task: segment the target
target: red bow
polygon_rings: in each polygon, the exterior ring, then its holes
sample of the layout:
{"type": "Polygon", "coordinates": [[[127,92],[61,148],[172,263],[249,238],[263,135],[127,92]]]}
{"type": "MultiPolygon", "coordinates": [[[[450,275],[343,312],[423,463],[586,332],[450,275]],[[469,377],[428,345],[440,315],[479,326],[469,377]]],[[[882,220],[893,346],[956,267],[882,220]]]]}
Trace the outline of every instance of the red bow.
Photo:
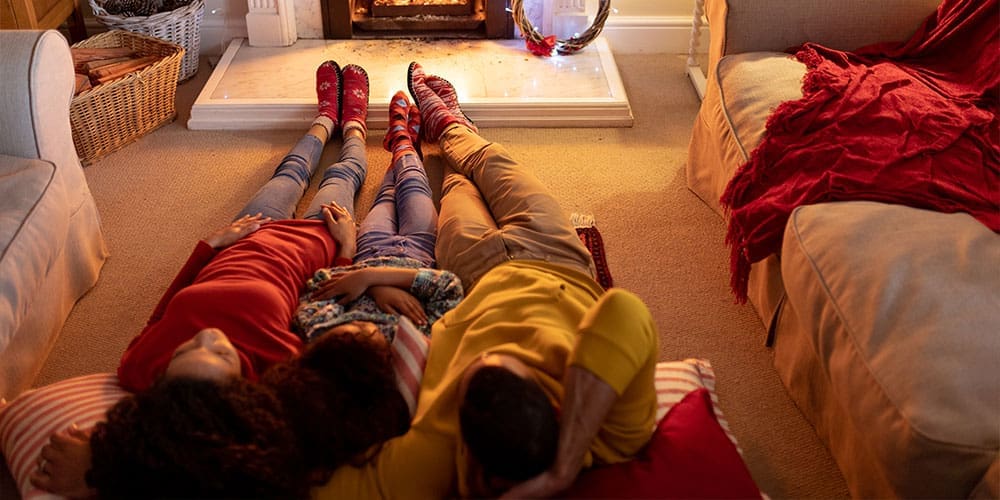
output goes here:
{"type": "Polygon", "coordinates": [[[533,55],[546,57],[551,56],[556,40],[556,38],[553,34],[544,38],[542,42],[537,43],[530,39],[526,39],[526,46],[533,55]]]}

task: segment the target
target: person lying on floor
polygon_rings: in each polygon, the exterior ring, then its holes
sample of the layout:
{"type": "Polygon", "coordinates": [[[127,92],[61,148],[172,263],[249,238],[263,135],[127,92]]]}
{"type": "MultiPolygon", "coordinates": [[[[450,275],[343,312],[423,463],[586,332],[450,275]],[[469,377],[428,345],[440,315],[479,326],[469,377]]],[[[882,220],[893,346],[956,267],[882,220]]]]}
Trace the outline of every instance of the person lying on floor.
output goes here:
{"type": "Polygon", "coordinates": [[[569,486],[582,468],[597,463],[619,463],[635,456],[653,435],[656,405],[654,379],[658,337],[653,319],[639,297],[620,289],[603,290],[594,279],[594,261],[548,189],[502,147],[483,138],[461,110],[455,89],[443,78],[425,74],[419,63],[411,63],[408,75],[409,90],[421,111],[424,139],[438,143],[450,169],[444,176],[436,250],[439,265],[456,273],[468,289],[465,300],[432,325],[432,338],[415,418],[406,434],[386,441],[372,460],[360,466],[342,466],[313,495],[319,498],[411,498],[482,497],[506,493],[517,498],[554,495],[569,486]]]}
{"type": "Polygon", "coordinates": [[[207,497],[301,497],[336,466],[358,459],[370,446],[406,430],[410,416],[392,371],[388,346],[395,314],[408,314],[415,323],[426,325],[461,298],[461,286],[453,274],[432,269],[436,217],[427,178],[408,136],[419,127],[415,110],[411,113],[406,98],[391,105],[392,128],[385,145],[393,149],[394,159],[359,238],[350,207],[366,175],[365,150],[368,80],[363,68],[327,61],[316,70],[320,115],[234,222],[201,241],[160,302],[144,330],[128,345],[118,372],[123,387],[136,393],[109,410],[107,421],[90,430],[73,430],[53,435],[31,480],[38,487],[64,495],[207,497]],[[329,135],[338,129],[343,122],[340,160],[326,169],[319,189],[303,219],[289,219],[308,184],[329,135]],[[303,338],[289,327],[300,303],[311,313],[296,315],[311,320],[300,326],[312,342],[298,358],[303,338]],[[322,302],[343,316],[349,321],[318,313],[322,302]],[[326,415],[325,429],[311,430],[317,414],[326,415]],[[369,273],[368,266],[405,265],[369,273]],[[310,282],[315,291],[304,291],[303,283],[320,269],[310,282]],[[379,314],[367,305],[373,302],[390,314],[379,314]],[[349,270],[341,273],[327,268],[331,263],[349,270]],[[369,291],[370,298],[354,300],[369,291]],[[335,405],[335,413],[321,405],[335,405]]]}

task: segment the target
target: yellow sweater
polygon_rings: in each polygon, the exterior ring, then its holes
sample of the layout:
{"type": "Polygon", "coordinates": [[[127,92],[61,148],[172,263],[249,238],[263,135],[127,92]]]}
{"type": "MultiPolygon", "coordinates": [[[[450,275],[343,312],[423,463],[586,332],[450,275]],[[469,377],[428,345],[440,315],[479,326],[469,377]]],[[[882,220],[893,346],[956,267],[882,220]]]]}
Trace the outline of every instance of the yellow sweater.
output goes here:
{"type": "Polygon", "coordinates": [[[423,500],[453,496],[466,492],[466,464],[458,424],[458,386],[465,368],[484,352],[514,355],[534,370],[544,389],[555,401],[562,401],[562,379],[568,365],[582,366],[612,386],[620,396],[591,447],[584,464],[621,462],[635,455],[651,436],[655,418],[655,394],[653,375],[658,354],[656,329],[651,315],[637,296],[616,288],[605,293],[588,275],[540,261],[512,261],[490,270],[461,303],[432,326],[431,344],[413,426],[405,435],[387,441],[374,461],[362,467],[341,466],[327,484],[314,490],[314,497],[335,499],[410,498],[423,500]]]}

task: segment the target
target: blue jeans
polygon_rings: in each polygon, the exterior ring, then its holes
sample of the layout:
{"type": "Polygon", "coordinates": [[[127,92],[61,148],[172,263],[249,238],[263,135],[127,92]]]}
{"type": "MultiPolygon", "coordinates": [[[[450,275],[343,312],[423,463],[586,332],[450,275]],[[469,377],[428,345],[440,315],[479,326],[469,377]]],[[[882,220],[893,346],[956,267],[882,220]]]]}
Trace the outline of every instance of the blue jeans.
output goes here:
{"type": "MultiPolygon", "coordinates": [[[[313,172],[320,159],[324,145],[317,137],[306,134],[283,159],[268,182],[261,187],[235,218],[260,213],[275,220],[295,218],[294,210],[309,184],[313,172]]],[[[325,170],[319,189],[302,218],[311,219],[321,219],[321,204],[333,201],[349,210],[353,216],[355,195],[364,181],[367,170],[365,143],[361,138],[352,136],[344,139],[339,160],[325,170]]]]}
{"type": "MultiPolygon", "coordinates": [[[[421,162],[416,155],[404,155],[388,169],[370,211],[361,224],[358,236],[358,251],[354,261],[380,256],[410,257],[428,267],[434,267],[434,251],[436,236],[437,212],[432,201],[429,183],[421,162]]],[[[308,186],[312,175],[320,159],[324,144],[315,136],[305,135],[283,159],[268,182],[260,189],[235,218],[260,213],[275,220],[294,218],[295,208],[308,186]]],[[[350,136],[344,140],[339,160],[325,169],[320,187],[302,218],[322,220],[321,205],[334,201],[354,215],[354,199],[365,178],[367,171],[365,143],[360,137],[350,136]]]]}
{"type": "Polygon", "coordinates": [[[355,257],[355,263],[373,257],[408,257],[420,262],[426,267],[435,267],[435,249],[438,214],[432,199],[432,194],[426,173],[419,158],[412,153],[399,158],[387,171],[370,210],[360,226],[358,240],[358,251],[355,257]]]}

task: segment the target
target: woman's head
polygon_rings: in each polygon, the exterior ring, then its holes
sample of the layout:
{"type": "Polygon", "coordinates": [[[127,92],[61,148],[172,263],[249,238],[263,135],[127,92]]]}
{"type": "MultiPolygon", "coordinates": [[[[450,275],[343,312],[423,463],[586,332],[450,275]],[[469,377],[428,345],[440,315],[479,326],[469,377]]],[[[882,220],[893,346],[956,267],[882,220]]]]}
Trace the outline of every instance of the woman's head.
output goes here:
{"type": "Polygon", "coordinates": [[[409,425],[408,407],[398,389],[391,361],[391,350],[381,333],[376,336],[331,333],[320,336],[308,346],[299,358],[273,367],[262,375],[261,383],[272,387],[283,403],[292,427],[298,434],[307,467],[314,472],[314,481],[323,482],[335,468],[348,463],[361,463],[372,456],[371,447],[406,431],[409,425]]]}
{"type": "Polygon", "coordinates": [[[191,378],[209,380],[220,382],[241,376],[241,362],[238,354],[226,335],[220,330],[216,328],[207,328],[200,331],[189,340],[176,348],[165,370],[164,378],[191,378]]]}
{"type": "Polygon", "coordinates": [[[267,389],[238,378],[220,384],[213,381],[183,378],[163,379],[148,390],[122,400],[108,412],[107,421],[96,426],[91,438],[92,466],[87,479],[102,497],[222,497],[299,498],[307,496],[307,478],[301,463],[301,451],[277,398],[267,389]]]}

